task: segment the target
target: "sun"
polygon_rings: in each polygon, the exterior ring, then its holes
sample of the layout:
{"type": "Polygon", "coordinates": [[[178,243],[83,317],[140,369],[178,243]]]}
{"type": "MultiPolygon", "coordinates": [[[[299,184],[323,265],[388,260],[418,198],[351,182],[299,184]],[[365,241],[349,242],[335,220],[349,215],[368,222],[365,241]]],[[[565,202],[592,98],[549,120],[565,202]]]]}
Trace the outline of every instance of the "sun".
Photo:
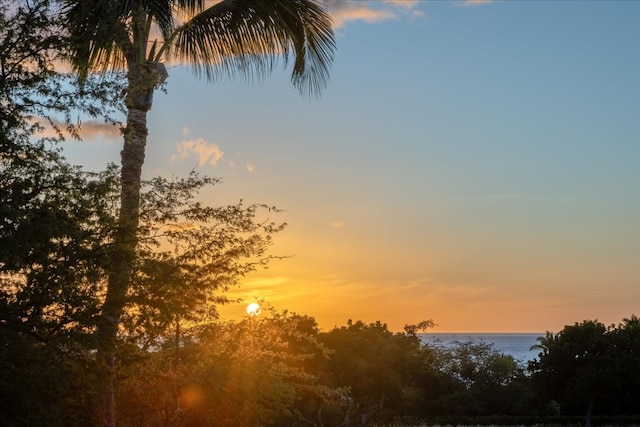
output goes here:
{"type": "Polygon", "coordinates": [[[251,316],[256,316],[260,314],[261,312],[261,308],[259,304],[257,303],[251,303],[247,306],[246,310],[250,317],[251,316]]]}

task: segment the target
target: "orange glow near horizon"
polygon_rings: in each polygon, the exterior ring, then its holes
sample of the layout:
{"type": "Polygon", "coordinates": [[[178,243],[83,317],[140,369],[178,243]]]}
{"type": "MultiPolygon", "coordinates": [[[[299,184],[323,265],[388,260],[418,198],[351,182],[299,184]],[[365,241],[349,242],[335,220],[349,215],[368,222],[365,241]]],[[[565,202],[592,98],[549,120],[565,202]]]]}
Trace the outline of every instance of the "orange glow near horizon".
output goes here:
{"type": "MultiPolygon", "coordinates": [[[[346,325],[348,319],[361,320],[367,323],[379,321],[387,324],[392,331],[401,332],[406,324],[416,324],[423,320],[433,320],[437,326],[425,332],[448,333],[543,333],[547,331],[557,332],[567,325],[586,320],[598,320],[606,324],[616,324],[633,313],[633,302],[629,303],[627,313],[619,308],[623,305],[603,306],[596,310],[586,306],[568,305],[549,296],[514,297],[508,296],[496,297],[495,291],[443,285],[422,288],[407,286],[404,290],[393,284],[379,286],[342,282],[334,277],[319,278],[315,281],[300,281],[280,275],[274,275],[248,280],[246,285],[232,291],[230,295],[248,301],[259,298],[278,311],[285,310],[314,317],[323,331],[346,325]]],[[[229,305],[219,308],[222,319],[238,320],[246,316],[246,303],[229,305]]]]}
{"type": "MultiPolygon", "coordinates": [[[[584,260],[584,254],[563,254],[564,247],[549,248],[544,257],[545,269],[539,268],[540,261],[530,249],[502,253],[500,261],[491,253],[468,252],[468,244],[456,236],[435,236],[433,241],[441,250],[407,250],[408,243],[394,241],[397,237],[380,238],[350,230],[351,223],[347,221],[337,230],[327,221],[324,230],[286,230],[277,239],[272,252],[279,254],[295,254],[291,258],[273,262],[267,270],[255,272],[244,279],[239,287],[231,290],[229,295],[247,302],[262,300],[277,310],[284,310],[314,317],[323,331],[346,325],[347,319],[386,323],[392,331],[401,332],[406,324],[416,324],[424,320],[432,320],[437,325],[427,332],[458,333],[532,333],[557,332],[565,326],[586,320],[597,320],[607,325],[620,323],[623,318],[640,312],[639,292],[628,286],[601,288],[604,278],[619,283],[633,283],[633,270],[617,270],[616,263],[592,261],[590,266],[592,273],[588,275],[580,267],[584,260]],[[403,253],[392,248],[405,244],[403,253]]],[[[222,318],[237,319],[246,316],[245,305],[231,305],[219,308],[222,318]]]]}

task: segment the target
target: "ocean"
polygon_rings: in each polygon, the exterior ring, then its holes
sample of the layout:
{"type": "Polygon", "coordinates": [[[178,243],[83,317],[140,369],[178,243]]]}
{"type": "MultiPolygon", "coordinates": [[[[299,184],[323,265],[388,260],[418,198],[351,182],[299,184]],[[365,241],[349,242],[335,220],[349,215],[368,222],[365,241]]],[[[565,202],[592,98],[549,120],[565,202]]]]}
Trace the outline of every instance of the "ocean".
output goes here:
{"type": "Polygon", "coordinates": [[[424,333],[420,335],[422,342],[441,345],[445,347],[452,345],[455,341],[462,342],[471,340],[476,341],[482,341],[488,344],[492,344],[494,349],[500,353],[507,354],[513,356],[515,360],[525,364],[538,356],[539,350],[530,350],[530,346],[538,344],[537,338],[544,335],[544,333],[489,333],[485,334],[481,333],[424,333]]]}

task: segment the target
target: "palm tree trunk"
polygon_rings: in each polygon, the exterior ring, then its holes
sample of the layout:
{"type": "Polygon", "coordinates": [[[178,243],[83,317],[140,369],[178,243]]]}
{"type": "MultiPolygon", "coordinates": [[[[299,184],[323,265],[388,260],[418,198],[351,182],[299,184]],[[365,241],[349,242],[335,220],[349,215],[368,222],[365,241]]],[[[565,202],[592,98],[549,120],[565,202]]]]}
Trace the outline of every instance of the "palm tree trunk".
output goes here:
{"type": "MultiPolygon", "coordinates": [[[[134,262],[139,220],[140,192],[141,173],[144,160],[147,134],[147,112],[149,108],[136,108],[135,102],[128,103],[127,123],[124,132],[124,146],[121,152],[121,201],[118,228],[114,244],[115,250],[112,257],[111,270],[108,277],[107,290],[98,331],[98,360],[103,368],[101,386],[99,426],[116,427],[115,409],[115,391],[114,380],[116,364],[116,349],[118,330],[121,317],[125,307],[127,293],[130,285],[134,262]]],[[[135,99],[139,97],[130,90],[128,98],[135,99]]]]}

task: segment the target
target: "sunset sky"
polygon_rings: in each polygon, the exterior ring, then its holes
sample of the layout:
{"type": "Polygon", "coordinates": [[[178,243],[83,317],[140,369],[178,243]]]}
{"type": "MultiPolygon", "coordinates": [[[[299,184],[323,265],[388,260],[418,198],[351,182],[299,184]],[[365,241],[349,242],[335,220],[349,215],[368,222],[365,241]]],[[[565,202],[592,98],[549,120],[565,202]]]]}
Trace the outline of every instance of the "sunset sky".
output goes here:
{"type": "MultiPolygon", "coordinates": [[[[314,316],[325,331],[350,319],[386,322],[393,331],[428,318],[436,322],[435,332],[544,332],[590,318],[613,324],[634,313],[640,316],[640,2],[632,1],[395,1],[333,0],[329,2],[338,47],[329,85],[319,99],[305,100],[289,82],[290,70],[279,68],[263,82],[248,84],[241,79],[207,84],[179,66],[171,67],[166,94],[157,93],[149,117],[149,136],[144,176],[185,176],[191,169],[223,179],[223,183],[203,196],[214,205],[242,200],[276,205],[285,211],[272,219],[290,224],[277,238],[272,254],[292,256],[246,278],[230,296],[265,300],[275,307],[314,316]]],[[[102,170],[107,162],[119,162],[121,136],[88,126],[85,141],[65,143],[65,154],[71,162],[102,170]]],[[[225,319],[246,315],[244,304],[221,309],[225,319]]]]}

